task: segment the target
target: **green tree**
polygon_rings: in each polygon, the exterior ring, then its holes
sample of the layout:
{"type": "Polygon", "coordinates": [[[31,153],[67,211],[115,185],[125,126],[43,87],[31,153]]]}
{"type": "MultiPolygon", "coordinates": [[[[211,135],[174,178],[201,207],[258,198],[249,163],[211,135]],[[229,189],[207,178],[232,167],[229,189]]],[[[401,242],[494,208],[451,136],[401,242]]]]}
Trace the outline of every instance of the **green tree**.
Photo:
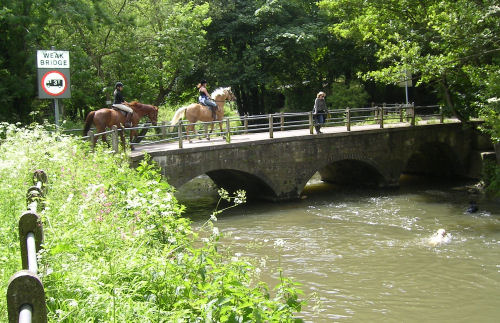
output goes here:
{"type": "Polygon", "coordinates": [[[319,10],[315,1],[264,1],[235,0],[231,1],[211,1],[211,13],[212,23],[207,30],[208,46],[206,64],[198,69],[198,73],[209,79],[216,79],[220,85],[232,85],[237,96],[239,113],[255,114],[271,112],[283,109],[304,111],[310,109],[316,93],[320,90],[327,90],[331,82],[338,78],[351,79],[361,64],[363,54],[351,40],[341,40],[328,32],[326,17],[319,10]]]}
{"type": "MultiPolygon", "coordinates": [[[[191,71],[200,51],[203,47],[204,27],[210,22],[206,17],[208,4],[195,5],[191,2],[182,2],[170,0],[142,0],[130,2],[125,0],[107,0],[103,1],[84,1],[68,2],[59,8],[53,23],[60,23],[64,31],[53,35],[60,47],[71,48],[72,60],[74,74],[72,75],[74,99],[70,103],[75,111],[84,107],[94,106],[102,107],[105,97],[110,97],[115,82],[119,80],[126,84],[125,93],[126,99],[130,101],[136,99],[157,105],[164,103],[166,97],[174,88],[178,79],[191,71]]],[[[81,109],[78,117],[84,117],[81,109]]]]}
{"type": "Polygon", "coordinates": [[[455,1],[441,0],[420,1],[416,0],[375,0],[371,1],[355,0],[321,0],[320,7],[327,11],[333,21],[329,29],[336,35],[354,40],[366,46],[373,46],[377,50],[376,55],[379,66],[363,74],[366,79],[371,79],[390,84],[394,84],[401,80],[406,71],[411,72],[417,80],[417,84],[431,84],[440,91],[444,101],[453,114],[463,120],[478,113],[474,107],[478,99],[478,92],[484,91],[484,84],[475,83],[471,72],[477,67],[489,64],[499,55],[499,8],[495,0],[476,1],[460,0],[455,1]]]}
{"type": "Polygon", "coordinates": [[[35,56],[44,36],[44,28],[49,17],[49,8],[52,1],[42,0],[3,0],[0,9],[0,103],[2,107],[0,120],[27,120],[36,94],[36,75],[35,56]]]}

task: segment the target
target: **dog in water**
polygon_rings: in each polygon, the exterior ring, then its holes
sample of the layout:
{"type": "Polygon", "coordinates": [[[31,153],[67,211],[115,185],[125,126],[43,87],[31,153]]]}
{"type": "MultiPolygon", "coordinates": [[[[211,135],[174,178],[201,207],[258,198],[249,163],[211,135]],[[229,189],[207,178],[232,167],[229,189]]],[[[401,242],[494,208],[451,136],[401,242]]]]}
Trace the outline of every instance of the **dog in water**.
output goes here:
{"type": "Polygon", "coordinates": [[[428,243],[432,246],[436,246],[440,245],[444,243],[448,243],[451,239],[451,235],[450,234],[445,231],[447,230],[440,228],[442,229],[437,230],[437,232],[429,239],[428,243]]]}

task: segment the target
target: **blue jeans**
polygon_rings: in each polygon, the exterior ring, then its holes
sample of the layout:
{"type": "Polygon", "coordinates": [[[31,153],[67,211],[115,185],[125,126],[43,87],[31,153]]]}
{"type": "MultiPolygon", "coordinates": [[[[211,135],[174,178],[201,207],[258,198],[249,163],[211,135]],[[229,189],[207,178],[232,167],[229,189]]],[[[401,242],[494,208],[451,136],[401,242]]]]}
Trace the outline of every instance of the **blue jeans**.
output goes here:
{"type": "Polygon", "coordinates": [[[217,108],[217,104],[215,102],[208,98],[200,97],[199,100],[199,102],[203,104],[212,108],[217,108]]]}
{"type": "Polygon", "coordinates": [[[324,124],[326,120],[326,114],[324,113],[319,113],[315,115],[314,116],[316,123],[316,124],[321,125],[319,124],[324,124]]]}

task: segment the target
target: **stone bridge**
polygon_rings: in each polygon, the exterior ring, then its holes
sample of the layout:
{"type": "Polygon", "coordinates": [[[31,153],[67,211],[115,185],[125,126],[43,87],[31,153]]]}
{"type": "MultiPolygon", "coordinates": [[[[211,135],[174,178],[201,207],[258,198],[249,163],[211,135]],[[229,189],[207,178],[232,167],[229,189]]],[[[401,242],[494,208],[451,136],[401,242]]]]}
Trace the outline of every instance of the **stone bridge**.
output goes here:
{"type": "Polygon", "coordinates": [[[258,137],[250,141],[215,144],[172,149],[157,145],[133,151],[130,158],[132,166],[136,166],[144,156],[144,152],[148,152],[154,161],[161,167],[163,175],[171,185],[178,188],[190,180],[202,174],[208,175],[217,185],[231,192],[240,189],[246,190],[248,196],[276,201],[299,198],[306,184],[315,173],[319,172],[323,181],[344,184],[365,185],[369,184],[381,187],[397,187],[402,173],[412,173],[438,176],[479,177],[477,151],[488,145],[488,141],[483,138],[473,126],[456,122],[451,123],[385,128],[381,129],[375,127],[353,131],[346,131],[311,135],[307,133],[298,136],[275,138],[258,137]]]}

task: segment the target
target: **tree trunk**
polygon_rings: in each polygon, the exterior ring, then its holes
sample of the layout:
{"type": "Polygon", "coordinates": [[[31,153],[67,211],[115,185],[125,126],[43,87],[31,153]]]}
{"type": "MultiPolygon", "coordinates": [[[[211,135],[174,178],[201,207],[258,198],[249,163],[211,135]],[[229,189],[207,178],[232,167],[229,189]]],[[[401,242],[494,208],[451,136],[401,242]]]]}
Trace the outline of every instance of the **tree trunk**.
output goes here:
{"type": "Polygon", "coordinates": [[[453,100],[450,89],[447,83],[446,76],[447,75],[443,75],[440,82],[443,88],[444,92],[445,99],[448,106],[451,110],[454,116],[458,118],[461,122],[463,122],[467,121],[458,111],[455,106],[453,100]]]}

